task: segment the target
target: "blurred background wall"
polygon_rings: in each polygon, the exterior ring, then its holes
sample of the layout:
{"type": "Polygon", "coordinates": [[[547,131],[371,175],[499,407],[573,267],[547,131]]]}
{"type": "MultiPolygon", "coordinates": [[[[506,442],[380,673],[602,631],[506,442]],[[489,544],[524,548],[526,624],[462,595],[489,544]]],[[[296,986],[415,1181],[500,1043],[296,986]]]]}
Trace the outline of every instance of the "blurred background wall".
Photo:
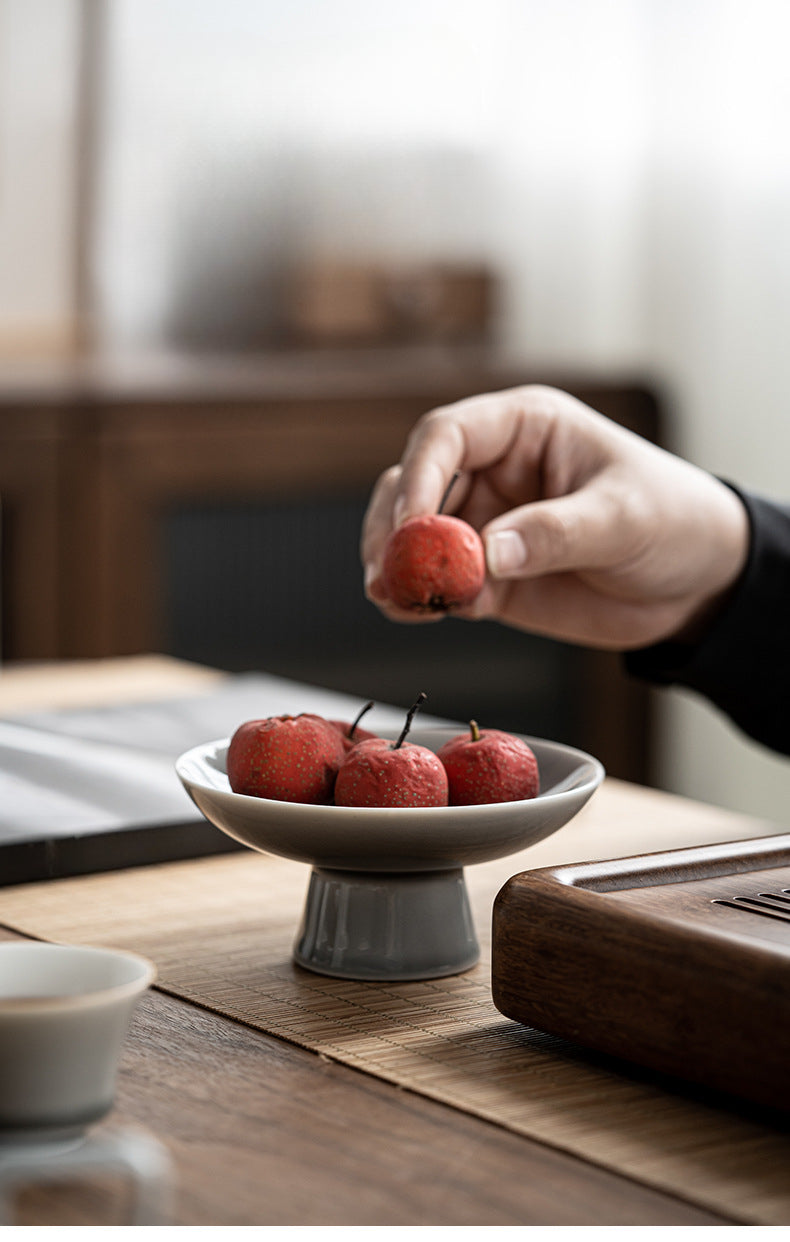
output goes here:
{"type": "MultiPolygon", "coordinates": [[[[0,0],[0,348],[6,353],[67,347],[84,336],[109,349],[170,346],[253,348],[275,339],[282,327],[277,282],[292,263],[372,257],[401,262],[440,260],[485,263],[498,277],[495,337],[501,352],[539,372],[567,368],[607,378],[638,375],[662,393],[668,446],[713,471],[774,497],[788,497],[790,352],[785,344],[790,306],[790,80],[786,66],[788,8],[785,0],[439,0],[8,0],[0,0]]],[[[788,765],[741,738],[707,706],[675,691],[660,697],[659,783],[678,792],[782,820],[788,814],[788,765]]]]}

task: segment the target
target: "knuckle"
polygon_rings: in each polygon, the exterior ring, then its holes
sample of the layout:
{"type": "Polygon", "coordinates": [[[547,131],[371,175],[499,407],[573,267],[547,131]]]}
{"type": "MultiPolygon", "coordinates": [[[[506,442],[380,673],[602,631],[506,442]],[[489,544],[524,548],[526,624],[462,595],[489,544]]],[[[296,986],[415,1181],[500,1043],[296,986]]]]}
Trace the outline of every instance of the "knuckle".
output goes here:
{"type": "Polygon", "coordinates": [[[427,464],[446,463],[451,458],[462,461],[465,451],[465,437],[460,422],[457,406],[441,406],[433,409],[420,417],[409,434],[403,460],[407,473],[416,468],[423,469],[427,464]]]}
{"type": "Polygon", "coordinates": [[[438,438],[442,439],[448,419],[447,414],[447,407],[437,407],[420,416],[409,432],[403,460],[407,461],[421,453],[438,438]]]}
{"type": "Polygon", "coordinates": [[[377,491],[386,491],[394,489],[400,481],[402,470],[400,463],[389,467],[382,473],[377,486],[377,491]]]}
{"type": "Polygon", "coordinates": [[[567,395],[559,389],[543,384],[526,384],[517,390],[520,399],[527,407],[547,412],[551,412],[562,402],[567,399],[567,395]]]}
{"type": "Polygon", "coordinates": [[[455,411],[453,406],[440,406],[431,410],[422,417],[421,422],[423,430],[430,436],[437,433],[444,434],[447,427],[455,421],[455,411]]]}

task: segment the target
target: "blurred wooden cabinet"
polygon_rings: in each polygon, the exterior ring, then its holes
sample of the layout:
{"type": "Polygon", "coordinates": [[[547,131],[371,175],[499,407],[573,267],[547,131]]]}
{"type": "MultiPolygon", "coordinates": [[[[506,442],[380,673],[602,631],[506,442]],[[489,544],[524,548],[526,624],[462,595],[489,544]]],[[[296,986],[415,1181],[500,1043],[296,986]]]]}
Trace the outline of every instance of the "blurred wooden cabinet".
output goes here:
{"type": "Polygon", "coordinates": [[[47,656],[58,654],[60,643],[61,578],[60,525],[63,508],[62,475],[64,436],[68,433],[58,408],[12,400],[3,403],[0,425],[0,531],[2,542],[2,585],[0,589],[3,658],[47,656]]]}
{"type": "MultiPolygon", "coordinates": [[[[171,649],[174,641],[169,617],[174,566],[165,549],[171,517],[186,508],[331,503],[334,497],[356,497],[360,508],[380,471],[399,457],[411,426],[424,411],[471,394],[526,383],[537,377],[497,364],[486,352],[405,349],[344,355],[328,351],[235,358],[99,359],[0,373],[0,499],[2,503],[2,603],[4,660],[95,657],[171,649]]],[[[584,724],[578,740],[593,742],[611,772],[645,780],[649,765],[649,716],[646,694],[623,678],[616,657],[586,652],[579,657],[584,724]]],[[[539,379],[558,384],[648,438],[659,439],[658,412],[653,395],[637,386],[604,384],[566,376],[539,379]]],[[[304,640],[306,680],[320,677],[321,604],[316,607],[316,632],[304,640]]],[[[204,552],[208,591],[215,589],[211,572],[224,550],[212,543],[204,552]]],[[[255,665],[279,671],[271,650],[260,652],[255,665]]],[[[198,651],[172,650],[173,655],[213,657],[209,641],[198,651]]],[[[197,526],[190,553],[201,562],[200,530],[197,526]]],[[[356,559],[356,537],[342,553],[356,559]]],[[[281,670],[298,676],[299,660],[281,670]]],[[[259,572],[252,551],[249,576],[259,572]]]]}

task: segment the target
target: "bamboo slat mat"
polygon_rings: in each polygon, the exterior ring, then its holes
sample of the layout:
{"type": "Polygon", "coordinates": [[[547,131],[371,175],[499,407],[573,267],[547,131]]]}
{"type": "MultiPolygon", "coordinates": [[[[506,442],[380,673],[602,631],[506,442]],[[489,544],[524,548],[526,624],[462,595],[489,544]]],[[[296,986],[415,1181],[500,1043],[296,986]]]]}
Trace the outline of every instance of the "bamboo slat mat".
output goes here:
{"type": "Polygon", "coordinates": [[[695,1099],[692,1093],[507,1020],[496,1011],[489,996],[490,920],[493,897],[508,877],[527,868],[763,834],[766,824],[609,780],[583,812],[560,833],[520,855],[469,869],[466,873],[483,959],[471,972],[447,979],[393,984],[344,982],[302,971],[291,963],[291,950],[307,885],[308,867],[285,860],[244,853],[0,890],[0,921],[12,929],[43,939],[114,946],[144,953],[158,964],[158,988],[371,1074],[749,1224],[777,1225],[790,1223],[790,1134],[741,1110],[695,1099]]]}

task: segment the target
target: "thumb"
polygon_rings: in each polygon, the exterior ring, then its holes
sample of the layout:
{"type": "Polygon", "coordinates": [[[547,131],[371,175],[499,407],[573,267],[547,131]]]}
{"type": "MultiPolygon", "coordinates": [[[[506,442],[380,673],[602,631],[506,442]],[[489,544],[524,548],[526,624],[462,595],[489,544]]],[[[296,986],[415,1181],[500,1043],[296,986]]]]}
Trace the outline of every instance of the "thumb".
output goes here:
{"type": "Polygon", "coordinates": [[[488,570],[493,579],[524,578],[571,570],[592,569],[609,566],[619,559],[628,536],[617,507],[592,487],[552,500],[534,502],[512,510],[489,523],[481,533],[485,547],[488,570]]]}

